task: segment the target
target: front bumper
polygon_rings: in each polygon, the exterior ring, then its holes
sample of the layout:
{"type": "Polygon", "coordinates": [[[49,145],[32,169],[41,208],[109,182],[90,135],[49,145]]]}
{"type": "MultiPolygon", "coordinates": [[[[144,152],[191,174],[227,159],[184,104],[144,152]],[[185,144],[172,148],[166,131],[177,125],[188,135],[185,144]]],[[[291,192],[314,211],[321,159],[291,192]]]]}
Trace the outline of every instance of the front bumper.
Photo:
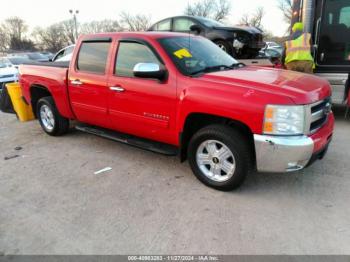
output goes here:
{"type": "Polygon", "coordinates": [[[314,161],[323,157],[327,151],[328,146],[331,140],[334,124],[334,117],[331,113],[327,122],[327,123],[314,134],[310,136],[278,136],[258,135],[254,135],[254,139],[256,155],[257,170],[260,172],[273,172],[282,173],[300,170],[314,162],[314,161]]]}

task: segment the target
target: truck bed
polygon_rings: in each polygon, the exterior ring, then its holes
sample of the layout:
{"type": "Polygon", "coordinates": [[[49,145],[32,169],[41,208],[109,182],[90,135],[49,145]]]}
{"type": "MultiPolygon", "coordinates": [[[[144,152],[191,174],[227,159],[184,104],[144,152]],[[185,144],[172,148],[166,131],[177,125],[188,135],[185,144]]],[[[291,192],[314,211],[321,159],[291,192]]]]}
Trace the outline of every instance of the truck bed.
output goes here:
{"type": "Polygon", "coordinates": [[[68,82],[68,76],[69,62],[41,62],[35,63],[20,65],[19,69],[21,77],[20,78],[21,87],[23,95],[27,102],[34,102],[30,100],[32,99],[31,92],[32,88],[37,87],[43,89],[50,90],[50,92],[56,100],[55,101],[57,108],[61,115],[67,118],[72,118],[73,116],[69,103],[68,82]]]}

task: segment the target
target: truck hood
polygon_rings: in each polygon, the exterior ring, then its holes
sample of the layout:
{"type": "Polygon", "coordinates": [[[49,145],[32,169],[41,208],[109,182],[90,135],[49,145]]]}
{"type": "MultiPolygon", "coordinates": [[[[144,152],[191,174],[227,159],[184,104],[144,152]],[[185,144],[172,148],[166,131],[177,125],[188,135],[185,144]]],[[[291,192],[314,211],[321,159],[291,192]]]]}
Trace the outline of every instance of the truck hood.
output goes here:
{"type": "Polygon", "coordinates": [[[255,90],[267,93],[271,93],[289,97],[296,104],[308,104],[313,103],[331,96],[331,89],[329,83],[324,79],[311,75],[291,71],[275,69],[269,69],[261,67],[251,66],[247,66],[239,69],[209,73],[202,76],[202,80],[211,82],[220,83],[228,85],[236,85],[243,86],[252,90],[255,90]]]}

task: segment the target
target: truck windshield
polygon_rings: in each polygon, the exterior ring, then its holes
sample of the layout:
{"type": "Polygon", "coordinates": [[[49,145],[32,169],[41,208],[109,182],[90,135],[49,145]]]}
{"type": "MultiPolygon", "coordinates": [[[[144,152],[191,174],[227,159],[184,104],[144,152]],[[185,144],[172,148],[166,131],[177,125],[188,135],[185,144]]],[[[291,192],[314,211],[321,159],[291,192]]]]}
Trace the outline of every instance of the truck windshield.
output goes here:
{"type": "Polygon", "coordinates": [[[173,37],[163,38],[158,40],[181,73],[188,76],[197,75],[195,74],[231,69],[240,64],[235,59],[230,56],[211,41],[201,37],[197,37],[189,36],[191,37],[182,36],[180,37],[173,37]]]}

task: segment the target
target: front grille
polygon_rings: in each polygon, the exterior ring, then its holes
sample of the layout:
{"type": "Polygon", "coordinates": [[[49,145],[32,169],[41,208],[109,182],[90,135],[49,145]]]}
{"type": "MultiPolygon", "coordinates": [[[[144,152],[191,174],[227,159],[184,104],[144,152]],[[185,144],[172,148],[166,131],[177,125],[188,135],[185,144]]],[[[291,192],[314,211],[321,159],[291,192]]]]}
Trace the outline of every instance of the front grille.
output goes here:
{"type": "Polygon", "coordinates": [[[312,133],[316,131],[320,128],[327,122],[328,116],[331,110],[331,102],[330,98],[327,98],[311,106],[311,110],[310,127],[310,133],[312,133]]]}
{"type": "Polygon", "coordinates": [[[12,74],[10,75],[0,75],[0,78],[7,78],[14,77],[14,75],[12,74]]]}

